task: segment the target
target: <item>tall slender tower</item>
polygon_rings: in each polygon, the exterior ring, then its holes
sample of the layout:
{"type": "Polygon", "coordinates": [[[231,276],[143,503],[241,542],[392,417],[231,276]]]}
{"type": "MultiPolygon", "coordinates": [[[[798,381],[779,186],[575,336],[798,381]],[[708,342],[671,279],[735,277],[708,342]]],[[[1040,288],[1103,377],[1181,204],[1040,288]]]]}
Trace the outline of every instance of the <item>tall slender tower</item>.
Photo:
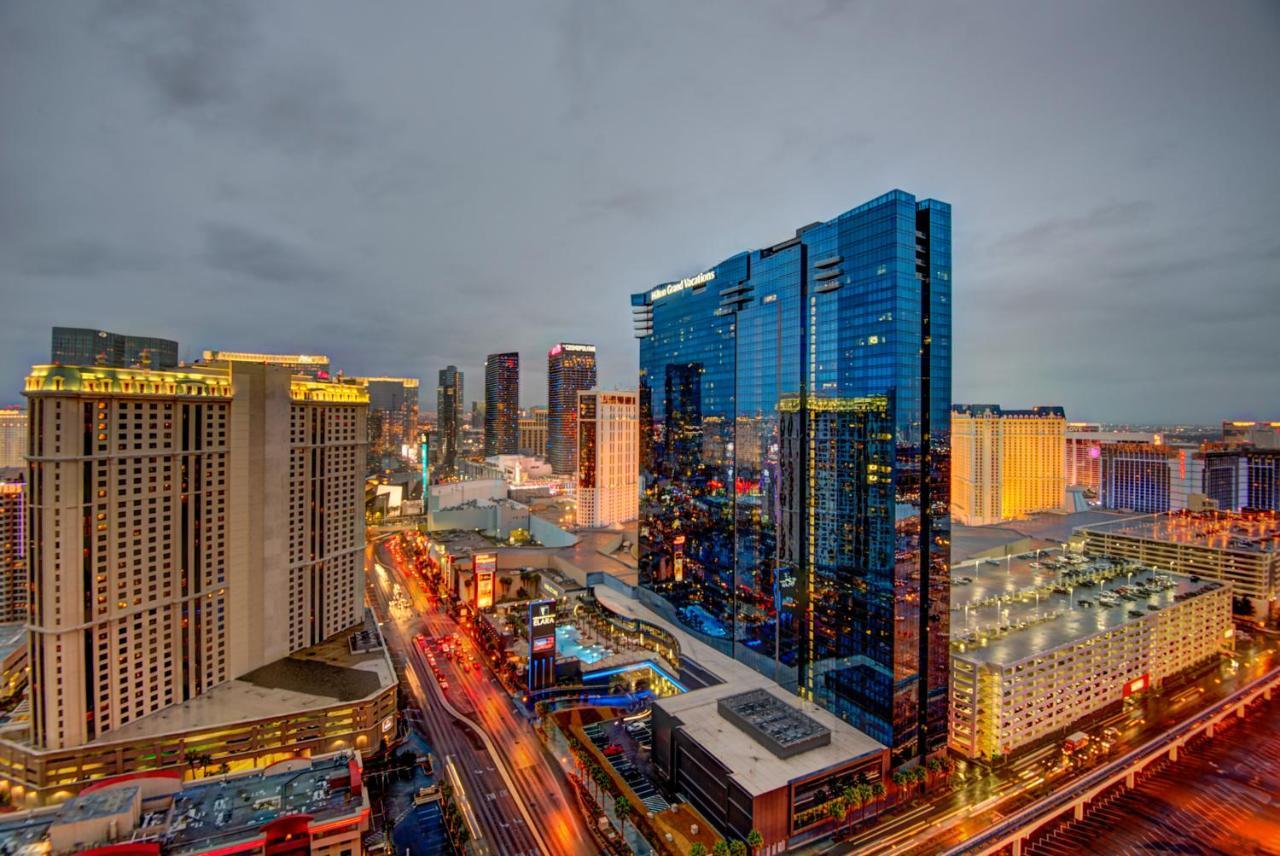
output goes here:
{"type": "Polygon", "coordinates": [[[437,472],[446,477],[456,475],[459,432],[461,428],[463,400],[463,372],[451,365],[439,371],[437,391],[437,439],[432,445],[436,448],[437,472]]]}
{"type": "Polygon", "coordinates": [[[590,344],[558,343],[548,352],[548,416],[547,457],[555,474],[573,475],[576,469],[578,392],[594,388],[597,380],[596,347],[590,344]]]}
{"type": "Polygon", "coordinates": [[[485,456],[517,453],[519,442],[518,422],[519,416],[519,353],[490,354],[486,359],[485,376],[484,451],[485,456]]]}
{"type": "Polygon", "coordinates": [[[641,483],[640,582],[662,609],[709,644],[744,661],[891,747],[897,764],[946,748],[948,711],[951,310],[950,205],[894,190],[825,222],[809,224],[775,245],[734,255],[704,272],[632,296],[635,330],[640,342],[641,483]]]}

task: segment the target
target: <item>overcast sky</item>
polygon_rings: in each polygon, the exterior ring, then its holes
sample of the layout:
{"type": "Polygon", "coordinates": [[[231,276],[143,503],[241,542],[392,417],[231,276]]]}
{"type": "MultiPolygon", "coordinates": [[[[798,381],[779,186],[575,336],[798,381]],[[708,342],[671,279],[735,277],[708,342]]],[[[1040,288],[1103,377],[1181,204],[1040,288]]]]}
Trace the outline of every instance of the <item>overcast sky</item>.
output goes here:
{"type": "Polygon", "coordinates": [[[847,2],[604,2],[75,2],[5,0],[0,12],[0,402],[16,399],[26,367],[49,358],[49,328],[57,323],[178,338],[186,357],[206,348],[329,353],[347,373],[416,375],[433,391],[437,369],[454,362],[466,372],[467,400],[479,395],[487,352],[520,350],[523,404],[545,402],[545,352],[557,340],[597,343],[604,385],[634,385],[638,343],[631,337],[629,293],[700,271],[741,249],[768,245],[896,186],[954,205],[955,401],[1064,404],[1070,418],[1121,421],[1280,417],[1280,10],[1276,2],[935,3],[847,2]]]}

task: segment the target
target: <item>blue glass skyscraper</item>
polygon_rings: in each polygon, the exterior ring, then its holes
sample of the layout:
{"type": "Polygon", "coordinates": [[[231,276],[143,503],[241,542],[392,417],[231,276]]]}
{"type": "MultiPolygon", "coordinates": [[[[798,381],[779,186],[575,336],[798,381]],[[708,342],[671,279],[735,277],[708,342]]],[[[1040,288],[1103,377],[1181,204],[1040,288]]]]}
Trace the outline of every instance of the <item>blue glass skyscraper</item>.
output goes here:
{"type": "Polygon", "coordinates": [[[631,296],[640,354],[643,489],[640,519],[642,597],[656,609],[893,748],[897,764],[946,747],[949,605],[949,427],[951,355],[950,205],[895,190],[770,247],[738,254],[702,273],[631,296]]]}

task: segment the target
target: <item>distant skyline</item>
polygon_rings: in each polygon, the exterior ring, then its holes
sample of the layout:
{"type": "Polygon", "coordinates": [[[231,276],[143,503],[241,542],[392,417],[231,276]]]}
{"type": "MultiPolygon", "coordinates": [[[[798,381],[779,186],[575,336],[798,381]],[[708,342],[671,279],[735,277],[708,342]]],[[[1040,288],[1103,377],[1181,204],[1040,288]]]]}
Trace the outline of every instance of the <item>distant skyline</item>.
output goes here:
{"type": "Polygon", "coordinates": [[[423,409],[434,409],[436,372],[453,363],[466,373],[466,404],[481,397],[485,354],[513,349],[522,353],[521,405],[546,403],[546,352],[557,340],[597,344],[601,386],[634,387],[637,358],[628,294],[702,271],[740,250],[767,245],[895,186],[952,203],[954,215],[954,401],[1063,405],[1070,420],[1162,423],[1277,418],[1280,401],[1280,173],[1273,154],[1279,137],[1280,5],[1264,2],[883,4],[814,0],[785,3],[385,3],[372,7],[330,2],[171,4],[146,0],[7,4],[0,8],[0,303],[0,403],[18,402],[28,366],[48,359],[51,326],[79,326],[178,339],[184,359],[209,349],[326,353],[348,374],[418,376],[423,409]]]}

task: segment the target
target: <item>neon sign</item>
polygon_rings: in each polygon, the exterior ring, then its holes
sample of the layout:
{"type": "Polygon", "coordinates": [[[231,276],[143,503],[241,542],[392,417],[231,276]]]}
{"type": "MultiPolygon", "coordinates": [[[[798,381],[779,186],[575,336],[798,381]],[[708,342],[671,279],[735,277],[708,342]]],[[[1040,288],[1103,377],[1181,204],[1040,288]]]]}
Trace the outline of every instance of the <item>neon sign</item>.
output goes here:
{"type": "Polygon", "coordinates": [[[715,278],[715,271],[707,271],[700,274],[654,288],[649,295],[651,300],[656,300],[708,282],[715,278]]]}

